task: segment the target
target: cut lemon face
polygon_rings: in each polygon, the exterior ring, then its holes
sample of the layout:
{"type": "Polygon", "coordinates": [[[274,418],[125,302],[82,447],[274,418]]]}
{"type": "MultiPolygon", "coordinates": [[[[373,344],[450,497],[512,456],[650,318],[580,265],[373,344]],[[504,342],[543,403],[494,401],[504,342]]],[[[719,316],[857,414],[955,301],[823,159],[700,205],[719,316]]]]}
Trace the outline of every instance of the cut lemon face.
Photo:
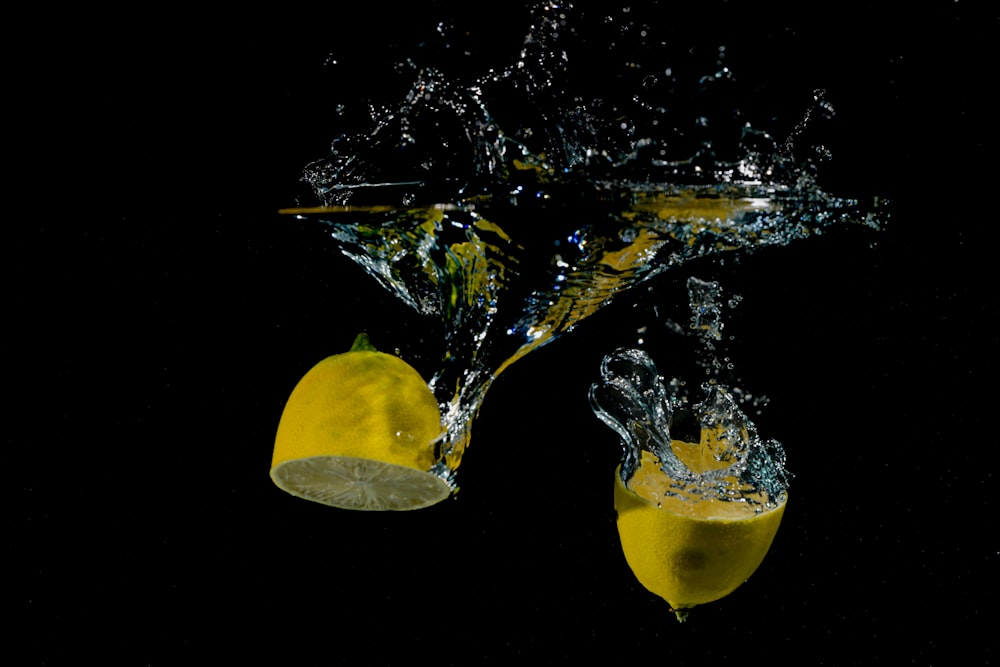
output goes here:
{"type": "MultiPolygon", "coordinates": [[[[784,512],[785,502],[772,509],[756,512],[753,505],[739,501],[709,500],[690,501],[677,498],[663,492],[669,482],[652,453],[643,450],[638,468],[626,486],[617,471],[614,495],[618,529],[623,551],[630,568],[645,588],[666,600],[682,621],[685,609],[717,600],[731,593],[750,577],[763,560],[772,543],[784,512]]],[[[673,448],[679,458],[698,446],[676,441],[673,448]]]]}
{"type": "Polygon", "coordinates": [[[329,357],[312,368],[296,385],[283,411],[276,436],[270,476],[278,487],[295,496],[339,508],[361,510],[407,510],[428,507],[450,496],[451,485],[430,471],[435,462],[435,443],[442,434],[441,415],[435,398],[420,373],[398,357],[373,350],[363,333],[349,352],[329,357]]]}
{"type": "Polygon", "coordinates": [[[424,508],[445,499],[451,491],[438,476],[408,467],[359,457],[319,456],[288,461],[272,469],[271,476],[278,486],[295,496],[339,508],[359,510],[410,510],[424,508]]]}

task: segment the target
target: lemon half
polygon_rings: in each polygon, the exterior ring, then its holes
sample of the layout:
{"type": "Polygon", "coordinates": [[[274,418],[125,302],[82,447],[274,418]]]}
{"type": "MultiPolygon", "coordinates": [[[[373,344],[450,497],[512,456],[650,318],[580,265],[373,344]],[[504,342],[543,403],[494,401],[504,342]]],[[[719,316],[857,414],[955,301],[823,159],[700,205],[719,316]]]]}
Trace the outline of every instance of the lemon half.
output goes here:
{"type": "MultiPolygon", "coordinates": [[[[638,469],[626,486],[616,470],[614,499],[621,545],[630,569],[645,588],[664,599],[683,621],[686,609],[717,600],[731,593],[751,576],[763,560],[772,543],[784,512],[785,502],[774,508],[759,513],[748,503],[718,500],[701,500],[692,502],[661,493],[665,476],[653,454],[643,450],[638,469]]],[[[680,458],[697,446],[675,440],[673,448],[680,458]]]]}
{"type": "Polygon", "coordinates": [[[307,372],[292,391],[280,418],[269,475],[278,487],[295,496],[335,507],[357,510],[411,510],[427,507],[447,498],[452,491],[447,481],[429,471],[435,462],[435,443],[442,434],[441,416],[436,399],[419,373],[399,357],[375,351],[362,333],[351,351],[324,359],[307,372]]]}

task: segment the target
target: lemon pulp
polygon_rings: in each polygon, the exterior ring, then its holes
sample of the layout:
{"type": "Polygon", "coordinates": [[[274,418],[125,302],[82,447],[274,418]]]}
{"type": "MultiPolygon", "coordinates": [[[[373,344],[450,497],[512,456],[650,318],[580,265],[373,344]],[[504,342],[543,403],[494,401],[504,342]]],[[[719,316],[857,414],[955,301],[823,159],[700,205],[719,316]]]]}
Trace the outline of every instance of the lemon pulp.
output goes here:
{"type": "Polygon", "coordinates": [[[451,490],[439,477],[413,468],[360,457],[318,456],[284,462],[271,470],[271,477],[280,488],[298,497],[339,508],[359,510],[410,510],[423,508],[445,499],[451,490]]]}
{"type": "Polygon", "coordinates": [[[429,471],[435,462],[435,442],[442,434],[440,411],[431,390],[417,371],[399,357],[370,349],[361,335],[351,351],[324,359],[307,372],[294,388],[280,418],[269,475],[279,488],[298,497],[339,508],[361,510],[408,510],[428,507],[450,496],[451,488],[445,480],[429,471]]]}
{"type": "MultiPolygon", "coordinates": [[[[770,547],[783,515],[785,503],[758,513],[753,506],[746,502],[706,499],[693,501],[677,498],[662,492],[667,481],[653,454],[643,450],[639,467],[626,486],[617,471],[614,495],[618,529],[623,551],[630,568],[644,588],[665,599],[682,620],[682,610],[717,600],[733,592],[757,569],[770,547]]],[[[697,446],[675,441],[673,450],[683,462],[686,453],[694,453],[697,446]]]]}

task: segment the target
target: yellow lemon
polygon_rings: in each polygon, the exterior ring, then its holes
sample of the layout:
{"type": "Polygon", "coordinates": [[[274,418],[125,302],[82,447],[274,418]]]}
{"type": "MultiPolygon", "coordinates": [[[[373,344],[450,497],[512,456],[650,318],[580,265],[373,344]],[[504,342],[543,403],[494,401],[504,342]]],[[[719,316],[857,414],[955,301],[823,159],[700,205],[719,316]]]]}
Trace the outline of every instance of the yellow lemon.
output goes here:
{"type": "MultiPolygon", "coordinates": [[[[667,479],[653,454],[643,450],[639,467],[626,486],[617,471],[614,495],[618,529],[624,554],[630,568],[643,586],[666,600],[679,619],[684,620],[686,609],[720,599],[735,590],[758,568],[771,545],[783,515],[785,503],[758,513],[749,503],[711,499],[687,500],[664,494],[667,479]]],[[[688,466],[697,463],[687,457],[699,455],[700,446],[674,440],[673,451],[688,466]]]]}
{"type": "Polygon", "coordinates": [[[326,358],[310,369],[294,388],[281,415],[274,447],[270,476],[278,487],[296,496],[335,507],[362,510],[408,510],[426,507],[447,498],[452,490],[445,480],[429,471],[436,461],[434,445],[443,432],[438,404],[426,382],[415,369],[397,356],[376,351],[362,333],[349,352],[326,358]]]}

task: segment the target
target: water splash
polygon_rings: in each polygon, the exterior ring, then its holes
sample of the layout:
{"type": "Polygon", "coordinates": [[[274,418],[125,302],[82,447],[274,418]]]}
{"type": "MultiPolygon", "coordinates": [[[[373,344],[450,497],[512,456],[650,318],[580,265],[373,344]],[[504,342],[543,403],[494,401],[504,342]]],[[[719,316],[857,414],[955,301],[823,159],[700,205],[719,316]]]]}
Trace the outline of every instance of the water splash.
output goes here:
{"type": "MultiPolygon", "coordinates": [[[[285,211],[326,223],[338,248],[418,314],[443,327],[443,349],[431,385],[441,405],[448,433],[435,471],[451,482],[471,437],[471,425],[493,380],[509,365],[566,332],[634,286],[700,258],[790,243],[841,225],[877,228],[888,218],[883,202],[833,196],[819,188],[813,161],[799,159],[802,127],[782,142],[746,124],[692,143],[688,132],[678,141],[678,112],[662,99],[663,87],[645,78],[632,93],[612,99],[580,95],[566,43],[573,44],[571,4],[540,2],[515,62],[471,78],[449,76],[439,67],[413,65],[413,83],[401,103],[374,111],[372,129],[336,139],[328,156],[307,165],[303,175],[318,203],[285,211]]],[[[712,71],[689,85],[716,97],[734,74],[727,68],[712,71]]],[[[830,110],[820,94],[812,101],[822,112],[807,111],[800,127],[830,110]]],[[[744,448],[743,466],[753,468],[757,450],[744,448]]],[[[640,375],[651,370],[627,357],[611,364],[630,363],[640,375]]],[[[706,310],[697,326],[708,332],[714,327],[706,310]]],[[[714,121],[700,114],[693,125],[703,128],[714,121]]],[[[714,394],[706,399],[712,405],[729,399],[714,394]]],[[[646,381],[639,392],[657,390],[646,381]]],[[[652,430],[642,437],[662,441],[652,430]]]]}
{"type": "MultiPolygon", "coordinates": [[[[702,399],[693,404],[680,388],[686,385],[675,381],[665,385],[654,363],[644,350],[633,348],[616,350],[602,360],[600,381],[591,386],[590,399],[595,415],[618,434],[623,446],[622,481],[627,483],[635,473],[644,450],[653,454],[663,474],[661,487],[656,493],[689,501],[708,499],[739,502],[760,511],[776,507],[784,501],[791,476],[785,467],[785,452],[779,441],[762,439],[753,423],[740,408],[736,395],[714,376],[701,384],[702,399]]],[[[707,350],[713,350],[712,341],[719,340],[722,326],[719,304],[722,288],[716,283],[689,277],[688,284],[692,310],[692,332],[707,350]]]]}
{"type": "MultiPolygon", "coordinates": [[[[545,197],[551,187],[564,192],[625,183],[640,187],[666,184],[760,186],[797,190],[802,195],[821,194],[814,182],[818,168],[830,153],[813,135],[835,112],[824,91],[818,89],[793,112],[798,119],[785,137],[774,137],[740,109],[750,100],[734,98],[737,75],[725,62],[723,48],[716,58],[679,67],[668,60],[681,54],[663,50],[663,38],[651,27],[620,20],[594,21],[568,3],[542,1],[532,7],[531,20],[514,61],[476,73],[458,72],[429,46],[421,62],[414,56],[397,65],[413,78],[401,100],[380,103],[370,109],[370,127],[335,139],[328,155],[306,166],[304,178],[322,205],[413,205],[455,202],[482,195],[493,197],[545,197]],[[606,22],[621,28],[605,29],[606,22]]],[[[441,30],[440,43],[454,31],[441,30]]]]}
{"type": "Polygon", "coordinates": [[[658,380],[656,366],[643,350],[626,348],[607,356],[602,367],[602,381],[592,388],[591,399],[595,414],[622,437],[624,452],[621,476],[626,483],[635,472],[642,450],[652,452],[659,462],[665,486],[660,492],[689,501],[712,499],[745,503],[761,511],[775,507],[784,502],[790,476],[785,467],[785,451],[777,440],[762,440],[753,424],[739,407],[735,398],[723,385],[706,383],[701,386],[705,397],[692,406],[688,417],[701,426],[701,439],[693,443],[672,440],[671,429],[675,415],[671,400],[662,396],[665,390],[658,380]],[[681,460],[676,451],[676,447],[686,447],[685,461],[697,460],[701,465],[692,467],[681,460]],[[636,377],[647,381],[635,384],[636,377]]]}

